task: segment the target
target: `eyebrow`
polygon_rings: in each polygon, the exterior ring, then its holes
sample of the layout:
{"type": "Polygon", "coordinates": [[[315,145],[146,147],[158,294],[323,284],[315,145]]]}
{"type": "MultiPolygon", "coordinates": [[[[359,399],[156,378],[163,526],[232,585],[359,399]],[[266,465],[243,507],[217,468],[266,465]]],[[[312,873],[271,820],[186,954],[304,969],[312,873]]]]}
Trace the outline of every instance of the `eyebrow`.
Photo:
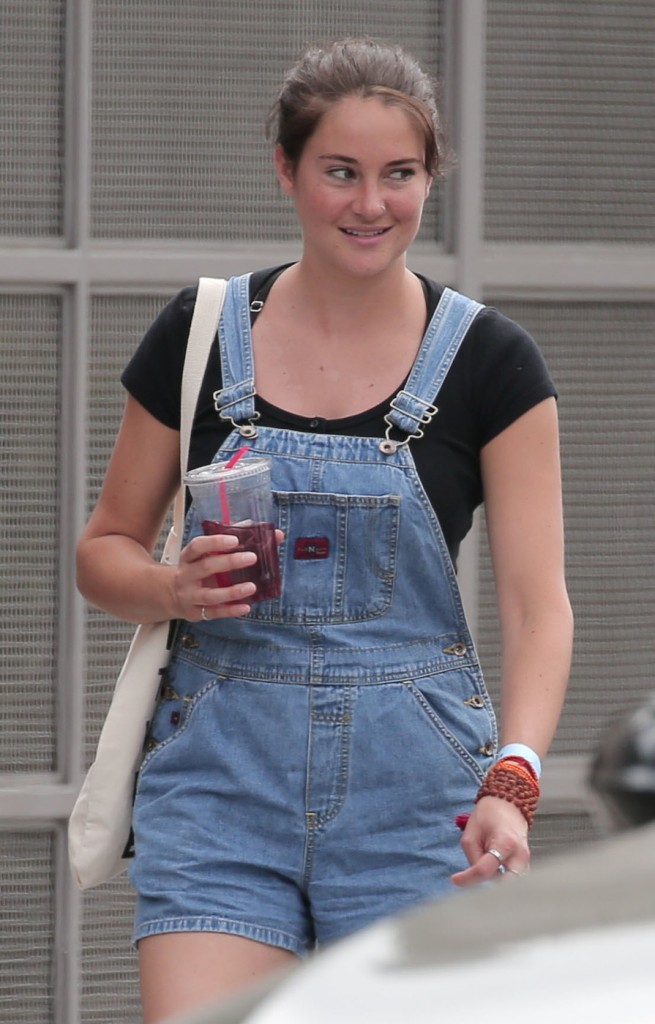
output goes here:
{"type": "MultiPolygon", "coordinates": [[[[355,165],[359,162],[355,159],[341,154],[324,154],[319,156],[319,160],[328,160],[337,161],[351,165],[355,165]]],[[[412,164],[421,165],[421,160],[416,158],[406,158],[390,161],[387,166],[396,166],[412,164]]]]}

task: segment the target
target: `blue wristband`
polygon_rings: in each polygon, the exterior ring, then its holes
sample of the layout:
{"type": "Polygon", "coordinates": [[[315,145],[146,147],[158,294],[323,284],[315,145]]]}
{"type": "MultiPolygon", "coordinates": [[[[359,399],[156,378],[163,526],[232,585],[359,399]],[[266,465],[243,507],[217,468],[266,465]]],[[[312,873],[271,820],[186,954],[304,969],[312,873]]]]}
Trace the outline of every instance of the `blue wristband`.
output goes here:
{"type": "Polygon", "coordinates": [[[526,745],[521,743],[510,743],[505,745],[498,751],[497,760],[513,755],[524,759],[532,766],[538,778],[541,776],[542,767],[540,759],[538,755],[533,749],[526,745]]]}

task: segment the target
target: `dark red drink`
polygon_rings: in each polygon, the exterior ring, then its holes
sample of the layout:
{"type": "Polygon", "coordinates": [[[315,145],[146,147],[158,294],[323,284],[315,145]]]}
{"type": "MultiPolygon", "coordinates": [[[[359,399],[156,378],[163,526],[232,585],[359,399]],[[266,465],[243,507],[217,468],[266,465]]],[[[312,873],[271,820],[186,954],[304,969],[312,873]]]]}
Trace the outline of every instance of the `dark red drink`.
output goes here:
{"type": "Polygon", "coordinates": [[[250,603],[279,597],[281,589],[278,553],[274,525],[269,522],[254,523],[249,525],[227,525],[211,520],[202,520],[202,527],[205,535],[233,535],[239,539],[239,545],[229,553],[248,551],[257,554],[257,563],[243,568],[215,574],[217,586],[226,587],[245,582],[254,582],[257,587],[256,592],[246,600],[250,603]]]}

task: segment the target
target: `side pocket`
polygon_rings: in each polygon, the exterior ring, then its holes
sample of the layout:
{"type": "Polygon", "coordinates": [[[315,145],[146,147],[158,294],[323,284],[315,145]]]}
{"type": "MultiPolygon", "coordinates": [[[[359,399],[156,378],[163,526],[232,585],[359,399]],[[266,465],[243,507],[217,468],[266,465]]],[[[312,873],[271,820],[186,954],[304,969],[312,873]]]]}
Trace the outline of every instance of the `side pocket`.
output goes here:
{"type": "Polygon", "coordinates": [[[407,689],[437,733],[449,745],[474,773],[480,782],[493,761],[497,745],[497,728],[495,716],[488,694],[474,673],[460,670],[405,682],[407,689]]]}
{"type": "Polygon", "coordinates": [[[216,675],[207,669],[174,657],[164,675],[158,701],[147,734],[144,747],[144,756],[140,768],[141,772],[159,750],[173,742],[187,727],[193,709],[202,698],[219,684],[220,680],[216,675]]]}

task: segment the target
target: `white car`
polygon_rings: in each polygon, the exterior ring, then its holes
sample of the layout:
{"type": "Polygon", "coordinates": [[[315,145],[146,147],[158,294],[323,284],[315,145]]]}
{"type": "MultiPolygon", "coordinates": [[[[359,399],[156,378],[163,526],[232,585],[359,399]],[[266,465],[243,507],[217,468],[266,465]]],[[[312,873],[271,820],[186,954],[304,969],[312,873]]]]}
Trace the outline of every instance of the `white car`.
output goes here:
{"type": "Polygon", "coordinates": [[[496,884],[464,892],[379,923],[313,956],[309,961],[199,1015],[178,1020],[180,1024],[468,1024],[655,1024],[655,823],[606,841],[581,846],[576,853],[550,858],[521,879],[507,874],[496,884]]]}

